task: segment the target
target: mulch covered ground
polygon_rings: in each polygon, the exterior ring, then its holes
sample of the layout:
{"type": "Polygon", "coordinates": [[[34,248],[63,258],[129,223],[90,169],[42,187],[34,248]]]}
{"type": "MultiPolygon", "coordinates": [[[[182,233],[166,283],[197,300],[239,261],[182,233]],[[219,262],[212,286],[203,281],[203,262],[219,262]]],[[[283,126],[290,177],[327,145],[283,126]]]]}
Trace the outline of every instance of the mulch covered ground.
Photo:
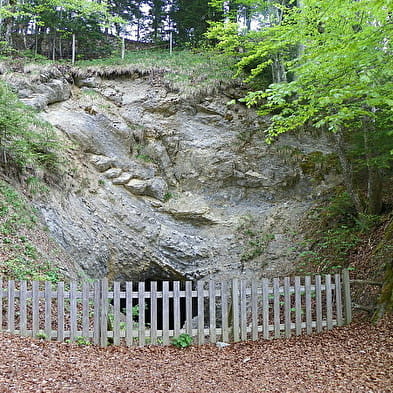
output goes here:
{"type": "Polygon", "coordinates": [[[231,393],[292,392],[297,393],[344,392],[393,392],[393,319],[386,319],[377,326],[365,323],[352,325],[321,334],[269,341],[238,343],[221,349],[211,345],[192,347],[182,350],[172,347],[157,347],[131,348],[111,347],[104,349],[92,346],[83,346],[41,341],[4,334],[0,334],[0,392],[100,392],[160,393],[164,392],[191,393],[231,393]]]}

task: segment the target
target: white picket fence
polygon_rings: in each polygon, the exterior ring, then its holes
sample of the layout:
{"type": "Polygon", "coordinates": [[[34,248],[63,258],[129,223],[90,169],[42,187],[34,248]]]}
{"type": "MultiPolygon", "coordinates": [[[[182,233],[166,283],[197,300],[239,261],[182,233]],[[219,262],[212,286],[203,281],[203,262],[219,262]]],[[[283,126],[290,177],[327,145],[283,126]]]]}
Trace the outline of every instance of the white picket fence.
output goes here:
{"type": "Polygon", "coordinates": [[[276,338],[318,332],[351,322],[352,317],[349,274],[345,269],[341,274],[292,277],[246,281],[236,279],[220,282],[211,281],[185,282],[176,281],[125,283],[115,282],[109,286],[107,279],[91,282],[61,282],[54,284],[49,282],[0,280],[0,330],[22,335],[56,340],[89,341],[102,346],[112,343],[116,345],[167,345],[182,333],[188,333],[199,344],[221,341],[226,342],[276,338]]]}

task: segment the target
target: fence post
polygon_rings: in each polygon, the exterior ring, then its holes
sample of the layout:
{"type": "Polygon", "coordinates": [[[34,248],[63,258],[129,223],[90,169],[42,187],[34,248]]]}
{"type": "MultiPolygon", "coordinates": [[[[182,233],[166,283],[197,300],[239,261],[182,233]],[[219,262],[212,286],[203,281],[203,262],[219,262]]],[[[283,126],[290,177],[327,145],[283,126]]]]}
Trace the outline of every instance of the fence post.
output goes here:
{"type": "Polygon", "coordinates": [[[204,332],[204,282],[202,281],[198,281],[197,284],[197,303],[198,319],[198,323],[197,327],[198,331],[198,344],[200,345],[204,344],[205,337],[204,332]]]}
{"type": "Polygon", "coordinates": [[[8,283],[8,313],[7,311],[8,318],[7,329],[10,333],[14,333],[15,329],[15,281],[13,280],[9,280],[8,283]]]}
{"type": "Polygon", "coordinates": [[[3,286],[3,280],[4,279],[0,278],[0,331],[4,330],[3,329],[3,299],[4,295],[3,286]]]}
{"type": "Polygon", "coordinates": [[[234,342],[236,342],[240,341],[239,322],[240,321],[239,316],[239,283],[238,279],[233,279],[232,282],[232,311],[233,333],[233,338],[234,342]]]}
{"type": "Polygon", "coordinates": [[[93,343],[97,345],[101,344],[100,343],[100,325],[101,319],[100,315],[101,309],[100,305],[101,303],[101,282],[100,280],[96,280],[95,282],[94,280],[94,311],[93,332],[93,343]]]}
{"type": "Polygon", "coordinates": [[[108,343],[108,282],[107,278],[101,279],[101,293],[100,316],[100,347],[106,347],[108,343]]]}
{"type": "Polygon", "coordinates": [[[342,270],[343,288],[344,303],[345,311],[345,323],[347,324],[351,323],[352,319],[352,307],[351,298],[350,287],[349,270],[347,269],[342,270]]]}

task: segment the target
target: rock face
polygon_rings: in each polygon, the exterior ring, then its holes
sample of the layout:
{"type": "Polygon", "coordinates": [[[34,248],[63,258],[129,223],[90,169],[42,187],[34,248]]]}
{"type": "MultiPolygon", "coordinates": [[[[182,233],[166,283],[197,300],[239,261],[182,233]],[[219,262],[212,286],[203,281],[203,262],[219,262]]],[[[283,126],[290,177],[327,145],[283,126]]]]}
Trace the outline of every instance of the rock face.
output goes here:
{"type": "Polygon", "coordinates": [[[48,196],[37,204],[52,235],[90,277],[107,276],[111,279],[147,279],[217,277],[255,277],[283,275],[291,272],[298,253],[301,234],[297,233],[300,221],[317,196],[339,181],[339,177],[330,172],[330,181],[319,180],[318,184],[298,163],[279,152],[290,149],[303,158],[314,152],[329,153],[325,140],[318,144],[311,140],[286,137],[274,146],[268,146],[256,132],[264,127],[263,119],[239,104],[226,105],[230,99],[224,94],[192,101],[181,99],[179,95],[168,91],[157,81],[151,82],[148,76],[139,78],[97,79],[93,77],[79,80],[70,97],[70,86],[62,79],[48,80],[37,99],[38,90],[21,89],[24,100],[39,108],[38,102],[52,103],[62,101],[48,106],[42,116],[56,127],[68,147],[66,172],[60,186],[52,187],[48,196]],[[52,95],[46,93],[56,86],[63,91],[52,95]]]}

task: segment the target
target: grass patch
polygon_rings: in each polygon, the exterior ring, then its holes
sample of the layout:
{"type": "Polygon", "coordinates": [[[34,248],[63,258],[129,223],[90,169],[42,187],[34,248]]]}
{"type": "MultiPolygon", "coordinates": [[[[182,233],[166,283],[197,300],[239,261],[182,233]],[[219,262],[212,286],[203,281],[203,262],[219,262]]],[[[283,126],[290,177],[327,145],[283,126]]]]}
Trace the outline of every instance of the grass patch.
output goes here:
{"type": "Polygon", "coordinates": [[[85,61],[80,61],[75,64],[80,69],[75,71],[83,76],[86,71],[86,73],[108,76],[137,73],[144,75],[162,75],[164,81],[171,90],[180,92],[184,96],[197,96],[201,94],[211,94],[220,89],[237,83],[233,77],[234,73],[233,69],[236,59],[216,53],[206,52],[195,52],[186,50],[178,51],[174,51],[171,56],[168,51],[156,50],[148,50],[127,53],[124,60],[118,57],[85,61]]]}

